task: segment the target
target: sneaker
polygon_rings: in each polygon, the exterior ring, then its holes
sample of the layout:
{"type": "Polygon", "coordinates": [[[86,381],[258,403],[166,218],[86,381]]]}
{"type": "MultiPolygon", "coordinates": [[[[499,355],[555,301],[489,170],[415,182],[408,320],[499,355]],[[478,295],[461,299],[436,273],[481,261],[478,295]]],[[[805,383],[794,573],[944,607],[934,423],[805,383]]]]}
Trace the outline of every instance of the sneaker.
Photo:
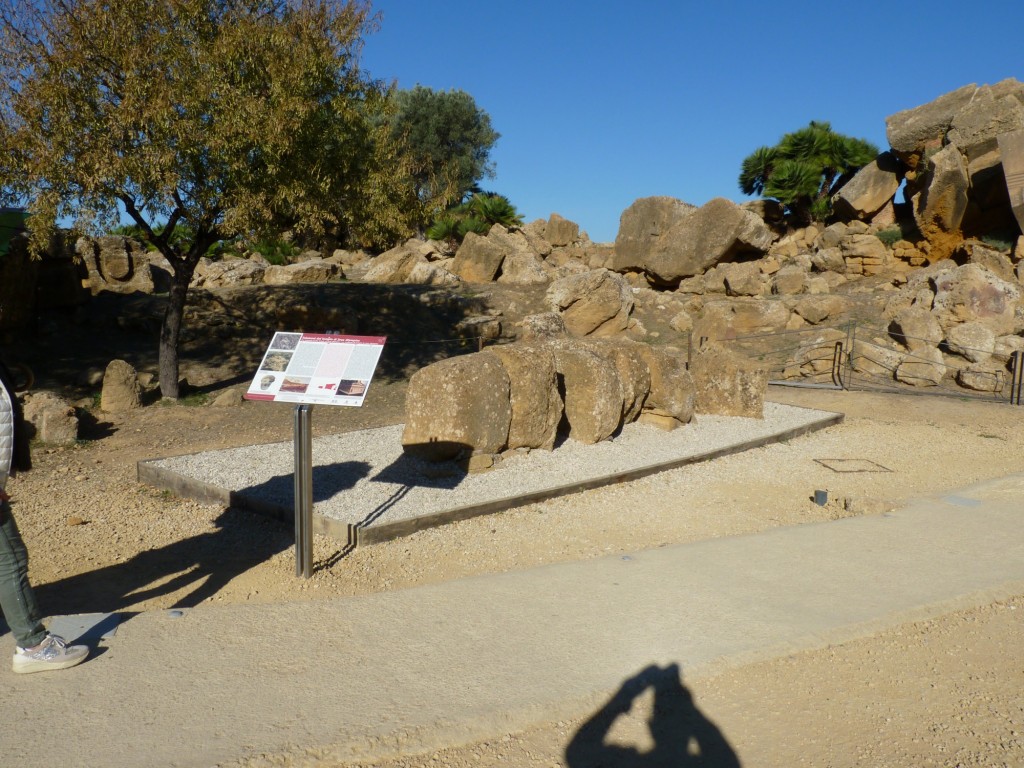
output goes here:
{"type": "Polygon", "coordinates": [[[89,653],[88,647],[83,645],[67,645],[63,638],[49,633],[43,642],[33,650],[17,647],[13,659],[12,669],[16,673],[30,673],[51,670],[59,670],[74,666],[85,660],[89,653]]]}

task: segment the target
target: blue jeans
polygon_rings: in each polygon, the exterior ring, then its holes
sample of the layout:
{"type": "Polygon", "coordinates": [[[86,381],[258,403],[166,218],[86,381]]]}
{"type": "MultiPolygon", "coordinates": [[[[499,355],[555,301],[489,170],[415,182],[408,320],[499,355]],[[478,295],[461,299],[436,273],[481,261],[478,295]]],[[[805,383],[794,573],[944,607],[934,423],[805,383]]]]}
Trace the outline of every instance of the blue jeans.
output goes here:
{"type": "Polygon", "coordinates": [[[46,631],[42,624],[34,594],[28,579],[28,553],[16,525],[13,515],[7,502],[0,501],[0,610],[11,630],[19,647],[32,647],[42,642],[46,636],[46,631]]]}

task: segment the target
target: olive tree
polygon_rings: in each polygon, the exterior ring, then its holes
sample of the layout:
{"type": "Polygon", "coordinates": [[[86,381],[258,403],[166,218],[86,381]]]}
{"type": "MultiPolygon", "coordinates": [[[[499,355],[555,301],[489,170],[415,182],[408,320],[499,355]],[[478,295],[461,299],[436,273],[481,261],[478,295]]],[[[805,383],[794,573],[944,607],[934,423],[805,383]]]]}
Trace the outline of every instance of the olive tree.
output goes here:
{"type": "Polygon", "coordinates": [[[377,22],[366,2],[353,0],[0,0],[0,198],[28,206],[32,241],[39,249],[58,220],[74,219],[80,232],[106,232],[126,214],[172,266],[172,280],[159,341],[160,390],[165,398],[178,397],[178,345],[188,288],[200,257],[216,242],[237,235],[259,235],[284,222],[298,231],[316,234],[345,222],[347,204],[358,199],[374,141],[371,115],[387,95],[358,68],[362,38],[377,22]],[[192,235],[187,241],[174,235],[180,226],[192,235]]]}

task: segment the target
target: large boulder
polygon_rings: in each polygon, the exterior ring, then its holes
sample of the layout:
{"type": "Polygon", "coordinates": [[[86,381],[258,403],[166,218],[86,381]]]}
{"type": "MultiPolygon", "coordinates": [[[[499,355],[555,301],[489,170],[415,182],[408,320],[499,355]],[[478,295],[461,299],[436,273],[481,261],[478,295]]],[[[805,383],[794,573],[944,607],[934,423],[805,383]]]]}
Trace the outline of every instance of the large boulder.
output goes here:
{"type": "Polygon", "coordinates": [[[643,270],[649,252],[677,223],[688,218],[697,207],[666,195],[636,199],[621,215],[618,231],[614,246],[614,255],[608,262],[608,269],[619,272],[643,270]]]}
{"type": "Polygon", "coordinates": [[[912,386],[923,387],[937,386],[942,380],[946,372],[946,368],[941,351],[936,347],[926,347],[917,350],[907,355],[896,369],[895,376],[898,381],[912,386]]]}
{"type": "Polygon", "coordinates": [[[509,250],[494,239],[469,232],[457,250],[451,271],[464,281],[472,283],[485,283],[494,281],[509,250]]]}
{"type": "Polygon", "coordinates": [[[264,275],[264,282],[268,285],[282,285],[304,283],[321,283],[344,276],[342,268],[338,263],[316,259],[285,265],[272,265],[266,268],[264,275]]]}
{"type": "Polygon", "coordinates": [[[977,84],[970,84],[942,96],[929,103],[915,108],[904,110],[886,118],[886,132],[889,143],[893,150],[904,159],[929,147],[939,147],[948,131],[957,112],[969,104],[975,96],[978,89],[977,84]]]}
{"type": "Polygon", "coordinates": [[[31,427],[32,436],[43,443],[54,445],[72,445],[78,440],[79,420],[74,407],[67,400],[51,392],[41,391],[27,396],[24,406],[24,418],[31,427]]]}
{"type": "Polygon", "coordinates": [[[201,260],[193,277],[192,285],[196,287],[215,288],[237,285],[255,285],[263,283],[267,265],[248,259],[239,259],[235,258],[216,261],[201,260]]]}
{"type": "Polygon", "coordinates": [[[563,405],[558,389],[554,354],[550,348],[542,344],[509,344],[492,346],[488,351],[499,359],[509,378],[510,392],[511,420],[508,432],[507,448],[552,449],[556,440],[557,430],[563,411],[563,405]]]}
{"type": "Polygon", "coordinates": [[[564,412],[569,428],[569,437],[584,444],[593,444],[610,437],[621,427],[624,401],[622,389],[617,367],[612,360],[599,354],[583,342],[567,340],[551,342],[557,373],[564,396],[564,412]]]}
{"type": "Polygon", "coordinates": [[[916,353],[924,349],[935,347],[943,338],[943,331],[937,319],[925,308],[918,306],[911,306],[899,312],[890,324],[889,331],[893,338],[911,352],[916,353]]]}
{"type": "Polygon", "coordinates": [[[631,287],[621,276],[605,269],[598,269],[558,279],[551,284],[546,295],[546,301],[551,309],[562,314],[566,327],[571,334],[578,336],[594,335],[599,336],[613,335],[626,329],[634,303],[631,287]]]}
{"type": "Polygon", "coordinates": [[[832,199],[833,210],[838,217],[849,219],[870,219],[888,203],[895,196],[903,176],[902,165],[892,152],[883,152],[871,163],[858,171],[850,181],[846,183],[832,199]]]}
{"type": "Polygon", "coordinates": [[[141,405],[141,390],[136,369],[125,360],[115,359],[108,364],[104,372],[100,402],[100,409],[105,412],[123,412],[138,409],[141,405]]]}
{"type": "Polygon", "coordinates": [[[992,329],[998,335],[1014,334],[1020,330],[1018,316],[1020,311],[1021,285],[1003,280],[976,264],[967,264],[956,268],[941,271],[933,277],[935,292],[932,310],[944,327],[949,327],[957,323],[977,321],[992,329]]]}
{"type": "Polygon", "coordinates": [[[622,423],[634,422],[639,416],[649,395],[651,387],[651,373],[641,348],[647,345],[627,340],[596,340],[589,343],[589,347],[603,357],[611,360],[617,370],[621,387],[623,405],[622,412],[622,423]]]}
{"type": "Polygon", "coordinates": [[[689,371],[693,378],[696,394],[696,412],[700,414],[763,418],[763,406],[769,373],[768,368],[748,359],[717,344],[711,343],[696,353],[690,363],[689,371]]]}
{"type": "Polygon", "coordinates": [[[564,218],[556,213],[552,213],[547,222],[544,232],[544,239],[554,247],[570,245],[578,240],[580,236],[580,232],[579,225],[571,221],[564,218]]]}
{"type": "Polygon", "coordinates": [[[1024,232],[1024,129],[998,136],[998,145],[1010,203],[1014,215],[1020,230],[1024,232]]]}
{"type": "Polygon", "coordinates": [[[681,424],[689,423],[694,415],[696,395],[694,381],[686,367],[686,362],[681,353],[674,349],[641,344],[637,348],[647,367],[650,375],[650,392],[643,406],[643,412],[669,417],[681,424]]]}
{"type": "MultiPolygon", "coordinates": [[[[965,159],[956,145],[948,145],[930,157],[925,178],[925,190],[912,196],[914,215],[918,228],[930,242],[942,241],[942,235],[958,232],[967,208],[970,183],[965,159]]],[[[945,257],[950,252],[948,248],[935,258],[945,257]]]]}
{"type": "Polygon", "coordinates": [[[739,261],[760,257],[767,252],[777,236],[759,216],[723,198],[716,198],[684,217],[678,219],[667,232],[649,243],[643,256],[640,266],[656,284],[677,285],[680,280],[702,273],[709,268],[722,262],[739,261]]]}
{"type": "Polygon", "coordinates": [[[492,454],[501,451],[507,444],[512,416],[510,378],[500,358],[488,351],[438,361],[421,369],[410,378],[406,396],[406,420],[402,437],[403,450],[411,455],[431,461],[441,461],[473,454],[492,454]]]}

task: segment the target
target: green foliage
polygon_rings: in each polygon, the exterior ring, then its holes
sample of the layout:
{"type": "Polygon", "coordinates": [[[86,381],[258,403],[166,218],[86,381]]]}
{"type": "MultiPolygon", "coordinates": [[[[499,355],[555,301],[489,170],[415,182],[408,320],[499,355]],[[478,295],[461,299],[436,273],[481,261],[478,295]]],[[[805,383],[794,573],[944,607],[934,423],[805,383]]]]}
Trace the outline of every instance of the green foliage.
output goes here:
{"type": "Polygon", "coordinates": [[[356,64],[363,33],[375,23],[364,0],[39,0],[0,0],[0,199],[25,201],[33,213],[28,225],[37,251],[45,248],[50,230],[58,218],[74,218],[84,231],[109,232],[124,211],[173,268],[173,280],[160,341],[160,379],[163,396],[177,397],[177,347],[188,285],[200,257],[214,244],[239,235],[252,237],[285,227],[314,236],[345,223],[341,213],[359,193],[375,150],[373,125],[365,105],[381,95],[379,86],[366,78],[356,64]],[[190,237],[175,238],[181,225],[190,227],[190,237]]]}
{"type": "Polygon", "coordinates": [[[879,231],[875,234],[881,242],[890,247],[899,241],[903,240],[903,232],[900,226],[892,226],[879,231]]]}
{"type": "Polygon", "coordinates": [[[499,135],[492,127],[488,114],[478,107],[472,96],[460,90],[440,91],[418,85],[410,90],[402,90],[395,93],[396,113],[389,119],[393,139],[403,142],[408,153],[409,167],[416,195],[423,204],[428,217],[461,199],[484,177],[494,177],[494,168],[488,156],[499,135]]]}
{"type": "Polygon", "coordinates": [[[487,192],[474,193],[470,199],[451,208],[438,217],[425,232],[428,238],[441,241],[461,242],[470,231],[484,236],[494,224],[500,224],[508,228],[522,226],[522,218],[508,198],[499,194],[487,192]]]}
{"type": "Polygon", "coordinates": [[[1015,233],[1004,232],[993,232],[980,238],[981,242],[990,247],[996,250],[1007,253],[1011,252],[1015,244],[1016,240],[1015,233]]]}
{"type": "Polygon", "coordinates": [[[877,147],[862,139],[852,138],[833,132],[829,123],[813,121],[806,127],[784,135],[775,147],[760,147],[743,160],[738,183],[744,194],[771,197],[782,203],[793,218],[799,223],[826,219],[831,212],[830,201],[833,194],[860,168],[874,160],[878,153],[877,147]]]}
{"type": "Polygon", "coordinates": [[[291,243],[280,238],[268,236],[257,241],[251,245],[251,249],[259,253],[270,263],[274,265],[284,265],[290,263],[291,259],[299,253],[300,249],[291,243]]]}

